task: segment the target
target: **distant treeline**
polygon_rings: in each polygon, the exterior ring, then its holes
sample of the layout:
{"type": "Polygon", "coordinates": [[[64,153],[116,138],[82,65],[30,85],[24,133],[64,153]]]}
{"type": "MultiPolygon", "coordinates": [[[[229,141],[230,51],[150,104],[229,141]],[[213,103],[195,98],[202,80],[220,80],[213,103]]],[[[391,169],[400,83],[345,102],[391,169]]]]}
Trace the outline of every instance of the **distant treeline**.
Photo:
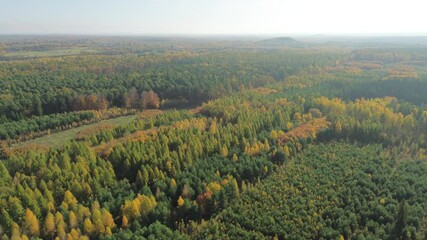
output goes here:
{"type": "Polygon", "coordinates": [[[188,53],[156,55],[142,57],[132,56],[84,56],[57,58],[48,58],[24,61],[0,62],[0,122],[23,119],[31,116],[66,112],[84,109],[98,109],[106,106],[117,107],[126,107],[128,93],[135,91],[139,94],[145,91],[153,90],[160,99],[168,99],[183,100],[196,104],[245,88],[257,87],[281,81],[287,76],[309,66],[322,66],[333,63],[342,57],[343,53],[324,50],[315,50],[311,51],[260,52],[245,52],[241,51],[220,53],[198,54],[188,53]],[[89,106],[77,106],[82,104],[82,95],[89,106]]]}

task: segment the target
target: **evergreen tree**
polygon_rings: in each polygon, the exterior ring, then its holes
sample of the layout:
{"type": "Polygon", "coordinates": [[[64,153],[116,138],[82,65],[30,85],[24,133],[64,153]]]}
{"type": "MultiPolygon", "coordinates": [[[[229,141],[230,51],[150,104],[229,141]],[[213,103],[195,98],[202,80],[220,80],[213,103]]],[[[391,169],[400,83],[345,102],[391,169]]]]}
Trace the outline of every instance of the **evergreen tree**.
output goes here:
{"type": "Polygon", "coordinates": [[[407,233],[408,215],[408,205],[406,201],[404,200],[400,203],[399,208],[399,210],[397,214],[397,219],[395,225],[395,235],[396,239],[406,240],[407,233]]]}

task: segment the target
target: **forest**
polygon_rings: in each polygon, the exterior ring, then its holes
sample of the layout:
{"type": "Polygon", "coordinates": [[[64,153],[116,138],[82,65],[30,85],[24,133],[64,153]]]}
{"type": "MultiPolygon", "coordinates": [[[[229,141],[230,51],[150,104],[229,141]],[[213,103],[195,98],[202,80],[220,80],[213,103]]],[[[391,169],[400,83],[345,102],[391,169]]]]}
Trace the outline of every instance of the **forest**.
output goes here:
{"type": "Polygon", "coordinates": [[[384,42],[378,47],[378,40],[365,42],[336,39],[332,42],[306,42],[285,38],[265,40],[158,38],[119,37],[3,36],[0,40],[0,236],[1,240],[36,239],[298,239],[397,239],[402,240],[427,239],[427,81],[427,45],[412,44],[411,39],[402,39],[400,44],[384,42]],[[114,121],[125,116],[127,121],[114,121]]]}

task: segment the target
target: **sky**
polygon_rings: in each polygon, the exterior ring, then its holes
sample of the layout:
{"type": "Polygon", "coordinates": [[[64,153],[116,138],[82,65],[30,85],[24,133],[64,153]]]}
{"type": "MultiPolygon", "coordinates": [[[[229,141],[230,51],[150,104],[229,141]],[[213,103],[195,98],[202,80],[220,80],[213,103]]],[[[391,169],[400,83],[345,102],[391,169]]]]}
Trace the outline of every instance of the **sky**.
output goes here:
{"type": "Polygon", "coordinates": [[[222,34],[226,35],[299,34],[353,34],[380,35],[384,34],[395,35],[427,35],[427,19],[425,11],[427,5],[424,0],[407,0],[403,1],[393,0],[0,0],[0,34],[96,34],[139,35],[184,35],[188,34],[201,35],[209,35],[222,34]]]}

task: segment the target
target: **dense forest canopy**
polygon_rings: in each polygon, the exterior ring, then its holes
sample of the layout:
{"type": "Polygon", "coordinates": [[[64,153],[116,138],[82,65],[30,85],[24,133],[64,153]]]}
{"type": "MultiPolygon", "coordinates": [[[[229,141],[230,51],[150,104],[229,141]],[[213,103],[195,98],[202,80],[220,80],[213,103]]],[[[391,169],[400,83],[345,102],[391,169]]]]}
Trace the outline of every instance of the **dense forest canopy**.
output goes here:
{"type": "Polygon", "coordinates": [[[94,98],[86,109],[98,109],[102,106],[97,102],[104,98],[109,106],[120,107],[125,107],[131,91],[136,91],[135,95],[140,95],[144,91],[154,90],[165,103],[179,100],[196,104],[237,91],[243,87],[258,87],[280,81],[302,69],[311,66],[321,67],[335,62],[343,57],[343,53],[330,50],[314,50],[300,51],[293,50],[276,52],[254,51],[235,51],[200,53],[192,53],[184,52],[159,55],[140,56],[130,55],[109,56],[101,55],[79,56],[56,58],[44,58],[33,60],[6,61],[0,63],[0,97],[2,101],[0,107],[1,121],[19,120],[27,117],[81,110],[79,98],[84,97],[94,98]]]}
{"type": "Polygon", "coordinates": [[[283,38],[269,39],[249,38],[241,39],[51,36],[1,36],[0,49],[0,239],[379,239],[427,239],[427,47],[412,39],[294,39],[283,38]]]}

